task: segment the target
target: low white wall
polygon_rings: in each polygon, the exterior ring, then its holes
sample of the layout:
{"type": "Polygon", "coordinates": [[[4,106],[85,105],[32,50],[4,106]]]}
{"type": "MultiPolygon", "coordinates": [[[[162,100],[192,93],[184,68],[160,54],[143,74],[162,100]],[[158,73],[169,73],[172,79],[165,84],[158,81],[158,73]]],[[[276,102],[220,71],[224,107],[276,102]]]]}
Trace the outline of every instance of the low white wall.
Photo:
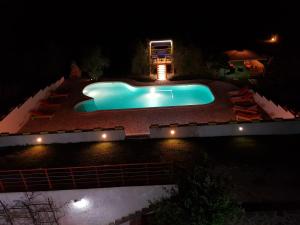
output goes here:
{"type": "MultiPolygon", "coordinates": [[[[65,205],[63,208],[65,215],[59,222],[63,225],[106,225],[116,220],[149,206],[149,200],[155,200],[167,195],[163,188],[164,187],[169,188],[173,186],[162,186],[147,186],[125,187],[109,188],[97,189],[67,190],[57,191],[39,192],[38,200],[39,199],[43,200],[51,197],[57,207],[65,205]],[[71,201],[76,200],[84,199],[88,201],[88,206],[80,209],[75,208],[71,201]]],[[[13,201],[23,199],[24,194],[19,192],[17,193],[0,193],[0,200],[8,204],[13,204],[13,201]]]]}
{"type": "Polygon", "coordinates": [[[43,144],[64,143],[90,142],[99,141],[110,141],[125,140],[125,132],[123,127],[112,129],[97,129],[89,131],[74,130],[73,132],[65,132],[59,131],[55,133],[47,133],[43,132],[36,134],[28,134],[10,135],[4,136],[6,135],[0,135],[0,147],[8,146],[29,145],[43,144]],[[40,144],[36,139],[41,138],[40,144]],[[105,138],[101,135],[105,134],[105,138]]]}
{"type": "Polygon", "coordinates": [[[227,136],[254,135],[281,135],[296,134],[300,134],[300,120],[295,120],[293,121],[281,121],[263,122],[241,123],[215,124],[199,125],[195,124],[187,125],[182,125],[174,126],[176,125],[166,126],[162,126],[154,125],[150,127],[150,138],[176,138],[199,137],[204,137],[227,136]],[[171,131],[172,129],[175,132],[172,136],[171,131]]]}
{"type": "Polygon", "coordinates": [[[257,93],[256,92],[253,96],[256,103],[273,119],[276,118],[288,119],[292,119],[296,117],[293,114],[287,110],[285,110],[279,105],[274,104],[272,101],[267,99],[263,96],[262,96],[257,93]]]}
{"type": "Polygon", "coordinates": [[[54,90],[60,86],[64,81],[64,80],[63,76],[61,79],[49,86],[44,89],[39,91],[37,94],[32,97],[31,97],[23,104],[15,108],[5,117],[0,121],[0,133],[17,133],[21,128],[28,120],[30,118],[30,114],[29,113],[32,109],[36,108],[38,102],[42,99],[46,98],[50,91],[54,90]]]}

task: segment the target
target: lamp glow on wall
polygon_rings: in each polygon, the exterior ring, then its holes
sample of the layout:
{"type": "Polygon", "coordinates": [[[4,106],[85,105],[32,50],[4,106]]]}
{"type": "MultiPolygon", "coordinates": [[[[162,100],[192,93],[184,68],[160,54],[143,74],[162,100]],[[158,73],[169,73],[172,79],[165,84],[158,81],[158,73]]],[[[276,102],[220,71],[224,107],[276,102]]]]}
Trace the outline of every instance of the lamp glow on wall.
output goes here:
{"type": "Polygon", "coordinates": [[[87,209],[85,208],[89,207],[90,203],[88,199],[84,198],[83,198],[79,200],[73,200],[72,202],[72,206],[77,209],[87,209]]]}

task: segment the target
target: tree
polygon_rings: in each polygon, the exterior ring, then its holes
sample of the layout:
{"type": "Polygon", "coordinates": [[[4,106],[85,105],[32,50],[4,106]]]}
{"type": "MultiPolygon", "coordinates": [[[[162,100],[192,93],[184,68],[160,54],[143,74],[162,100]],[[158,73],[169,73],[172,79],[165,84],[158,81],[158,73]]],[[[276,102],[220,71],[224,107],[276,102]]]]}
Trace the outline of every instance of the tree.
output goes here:
{"type": "Polygon", "coordinates": [[[179,174],[180,178],[177,185],[177,189],[172,189],[169,196],[158,201],[150,203],[154,211],[154,214],[151,222],[156,225],[164,225],[168,224],[179,225],[184,225],[188,224],[193,225],[218,225],[233,224],[239,221],[243,211],[235,201],[233,201],[228,191],[225,187],[226,181],[219,176],[212,175],[206,167],[197,167],[187,173],[179,174]]]}
{"type": "Polygon", "coordinates": [[[229,69],[229,57],[224,53],[219,53],[221,54],[216,54],[211,56],[209,60],[210,67],[215,69],[219,69],[218,70],[222,68],[225,69],[229,69]]]}
{"type": "Polygon", "coordinates": [[[87,72],[91,79],[96,80],[97,80],[103,75],[104,71],[104,69],[108,67],[109,65],[109,61],[102,53],[101,49],[98,47],[91,49],[86,52],[83,57],[82,60],[81,66],[84,71],[87,72]]]}
{"type": "Polygon", "coordinates": [[[147,45],[140,41],[140,42],[137,43],[135,53],[133,57],[131,68],[131,70],[132,74],[140,76],[148,76],[150,72],[149,69],[149,50],[147,46],[147,45]]]}
{"type": "Polygon", "coordinates": [[[174,64],[175,70],[177,75],[200,75],[205,71],[203,71],[206,66],[204,62],[201,49],[198,48],[194,46],[190,45],[185,46],[179,43],[176,43],[174,49],[174,64]]]}

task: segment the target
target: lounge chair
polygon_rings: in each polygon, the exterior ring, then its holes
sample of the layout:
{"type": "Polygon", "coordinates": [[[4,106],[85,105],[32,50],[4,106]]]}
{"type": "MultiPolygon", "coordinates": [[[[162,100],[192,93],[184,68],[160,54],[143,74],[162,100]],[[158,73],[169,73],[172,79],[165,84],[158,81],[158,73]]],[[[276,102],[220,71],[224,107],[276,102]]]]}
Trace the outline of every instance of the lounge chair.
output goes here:
{"type": "Polygon", "coordinates": [[[236,120],[244,120],[248,121],[255,120],[262,120],[261,114],[257,113],[258,114],[250,114],[241,112],[237,112],[236,115],[236,120]]]}
{"type": "Polygon", "coordinates": [[[250,92],[250,89],[246,88],[248,87],[243,87],[245,88],[242,88],[236,91],[232,91],[228,92],[229,96],[233,97],[236,96],[242,96],[250,92]]]}
{"type": "Polygon", "coordinates": [[[258,113],[258,106],[256,105],[248,106],[244,107],[246,106],[238,106],[236,105],[232,107],[233,111],[236,112],[243,112],[247,113],[254,114],[258,113]]]}
{"type": "Polygon", "coordinates": [[[253,114],[257,114],[259,112],[257,110],[245,109],[234,109],[232,110],[236,113],[242,112],[241,113],[253,114]]]}
{"type": "Polygon", "coordinates": [[[70,95],[68,93],[56,92],[51,92],[49,96],[49,98],[58,98],[63,97],[67,97],[70,95]]]}
{"type": "Polygon", "coordinates": [[[37,110],[33,110],[30,112],[31,118],[32,120],[37,119],[50,119],[54,116],[54,112],[52,111],[47,111],[37,110]]]}
{"type": "Polygon", "coordinates": [[[48,99],[44,99],[40,101],[39,100],[39,104],[42,106],[51,107],[58,107],[62,104],[60,103],[56,103],[58,102],[49,101],[48,99]]]}
{"type": "Polygon", "coordinates": [[[238,97],[234,97],[230,98],[230,100],[233,104],[240,103],[248,102],[249,103],[255,103],[254,99],[252,94],[250,93],[251,94],[247,94],[243,96],[238,97]]]}

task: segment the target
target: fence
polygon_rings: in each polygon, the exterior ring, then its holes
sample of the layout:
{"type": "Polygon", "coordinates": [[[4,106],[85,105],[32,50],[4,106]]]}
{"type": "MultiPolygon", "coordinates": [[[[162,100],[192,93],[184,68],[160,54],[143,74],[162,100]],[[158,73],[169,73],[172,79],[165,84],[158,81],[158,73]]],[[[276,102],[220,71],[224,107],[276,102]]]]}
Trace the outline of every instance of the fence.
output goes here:
{"type": "Polygon", "coordinates": [[[6,116],[1,120],[0,118],[0,133],[17,133],[20,129],[27,121],[30,117],[29,112],[36,107],[38,101],[44,98],[48,95],[50,91],[54,90],[60,86],[64,81],[64,80],[63,76],[61,79],[49,86],[42,90],[41,90],[35,95],[31,97],[23,104],[15,108],[6,116]]]}
{"type": "Polygon", "coordinates": [[[256,92],[253,96],[255,101],[272,119],[278,118],[287,119],[293,119],[296,117],[289,111],[284,109],[279,105],[274,104],[271,100],[266,99],[265,97],[260,95],[257,93],[256,92]]]}
{"type": "Polygon", "coordinates": [[[147,185],[166,184],[171,184],[173,181],[174,167],[172,163],[140,163],[138,164],[123,164],[98,166],[78,167],[33,169],[19,170],[12,170],[0,171],[0,192],[41,191],[71,189],[96,188],[109,187],[147,185]]]}

